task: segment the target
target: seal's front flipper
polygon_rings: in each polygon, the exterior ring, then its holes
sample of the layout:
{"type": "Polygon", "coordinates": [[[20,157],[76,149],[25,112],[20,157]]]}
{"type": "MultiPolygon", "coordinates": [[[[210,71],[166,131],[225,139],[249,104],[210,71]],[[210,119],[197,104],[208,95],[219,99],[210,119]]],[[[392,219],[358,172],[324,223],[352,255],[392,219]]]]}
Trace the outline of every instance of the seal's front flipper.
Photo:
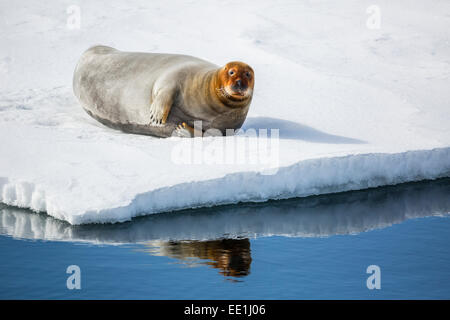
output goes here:
{"type": "Polygon", "coordinates": [[[194,137],[194,128],[191,127],[184,122],[180,123],[182,124],[178,124],[175,130],[175,136],[182,137],[194,137]]]}
{"type": "Polygon", "coordinates": [[[165,124],[169,115],[173,102],[173,90],[160,90],[156,95],[153,100],[150,106],[150,125],[160,125],[165,124]]]}
{"type": "Polygon", "coordinates": [[[197,129],[195,129],[187,124],[186,122],[182,122],[182,123],[177,125],[175,131],[175,136],[184,137],[201,137],[203,136],[203,132],[201,130],[197,129]]]}

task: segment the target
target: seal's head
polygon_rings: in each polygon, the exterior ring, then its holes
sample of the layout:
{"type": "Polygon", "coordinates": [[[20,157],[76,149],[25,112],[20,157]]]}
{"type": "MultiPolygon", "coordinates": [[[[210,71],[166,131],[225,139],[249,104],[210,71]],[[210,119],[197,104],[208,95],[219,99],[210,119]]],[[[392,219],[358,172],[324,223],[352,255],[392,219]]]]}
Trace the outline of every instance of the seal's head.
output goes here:
{"type": "Polygon", "coordinates": [[[233,104],[241,102],[244,103],[248,103],[252,97],[254,85],[254,71],[250,66],[242,62],[235,61],[228,63],[218,71],[218,82],[217,89],[222,98],[234,102],[233,104]]]}

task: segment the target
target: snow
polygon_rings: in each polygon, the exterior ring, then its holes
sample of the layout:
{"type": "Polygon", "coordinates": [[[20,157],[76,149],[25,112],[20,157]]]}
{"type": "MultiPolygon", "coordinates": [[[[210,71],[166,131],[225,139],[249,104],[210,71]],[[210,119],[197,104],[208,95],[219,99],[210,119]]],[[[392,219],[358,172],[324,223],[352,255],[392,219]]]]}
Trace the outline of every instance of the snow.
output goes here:
{"type": "Polygon", "coordinates": [[[286,1],[279,3],[264,1],[229,1],[188,3],[184,1],[111,1],[79,2],[80,28],[73,27],[73,1],[47,2],[22,1],[17,3],[0,0],[0,73],[0,202],[43,212],[73,224],[114,222],[125,221],[139,215],[231,203],[306,196],[450,176],[450,92],[448,88],[450,72],[450,2],[434,0],[432,7],[420,1],[376,1],[381,16],[378,30],[367,26],[369,1],[332,2],[286,1]],[[254,97],[244,130],[255,129],[260,138],[248,137],[243,132],[234,137],[215,137],[188,139],[162,139],[126,134],[105,127],[83,112],[72,92],[72,74],[81,52],[95,44],[109,45],[122,50],[190,54],[221,65],[234,60],[244,60],[254,68],[256,83],[254,97]],[[267,139],[261,129],[269,129],[267,139]]]}

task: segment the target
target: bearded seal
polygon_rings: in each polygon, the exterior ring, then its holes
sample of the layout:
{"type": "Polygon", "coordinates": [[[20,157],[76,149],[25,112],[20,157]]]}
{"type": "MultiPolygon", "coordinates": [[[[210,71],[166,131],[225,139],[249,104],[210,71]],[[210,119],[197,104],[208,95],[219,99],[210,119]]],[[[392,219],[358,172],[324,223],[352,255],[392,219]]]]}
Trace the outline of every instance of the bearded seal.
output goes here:
{"type": "Polygon", "coordinates": [[[194,122],[201,121],[201,134],[210,129],[217,129],[222,136],[228,129],[238,130],[245,120],[252,99],[254,84],[254,70],[244,62],[232,61],[221,67],[209,62],[192,56],[173,54],[133,52],[125,52],[106,46],[94,46],[83,53],[76,67],[73,78],[73,90],[81,105],[88,114],[105,125],[125,132],[163,137],[172,136],[174,132],[190,136],[194,136],[194,122]]]}

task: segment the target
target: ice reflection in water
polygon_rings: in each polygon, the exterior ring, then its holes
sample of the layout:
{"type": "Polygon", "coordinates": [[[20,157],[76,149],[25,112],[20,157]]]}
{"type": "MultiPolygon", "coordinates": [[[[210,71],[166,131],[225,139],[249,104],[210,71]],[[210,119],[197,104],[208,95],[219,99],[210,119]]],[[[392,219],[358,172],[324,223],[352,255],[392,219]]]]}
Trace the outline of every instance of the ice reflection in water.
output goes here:
{"type": "Polygon", "coordinates": [[[86,242],[97,244],[124,244],[137,243],[143,245],[143,250],[153,255],[176,258],[184,264],[196,264],[207,265],[218,269],[220,274],[229,277],[243,277],[249,274],[252,259],[249,238],[265,237],[273,235],[295,237],[320,237],[347,234],[355,234],[374,229],[384,228],[410,219],[436,215],[444,215],[450,212],[450,179],[438,180],[336,194],[254,204],[243,204],[152,215],[135,219],[126,223],[99,225],[84,225],[74,226],[42,214],[37,214],[27,210],[0,205],[0,234],[11,236],[15,238],[57,241],[86,242]]]}

